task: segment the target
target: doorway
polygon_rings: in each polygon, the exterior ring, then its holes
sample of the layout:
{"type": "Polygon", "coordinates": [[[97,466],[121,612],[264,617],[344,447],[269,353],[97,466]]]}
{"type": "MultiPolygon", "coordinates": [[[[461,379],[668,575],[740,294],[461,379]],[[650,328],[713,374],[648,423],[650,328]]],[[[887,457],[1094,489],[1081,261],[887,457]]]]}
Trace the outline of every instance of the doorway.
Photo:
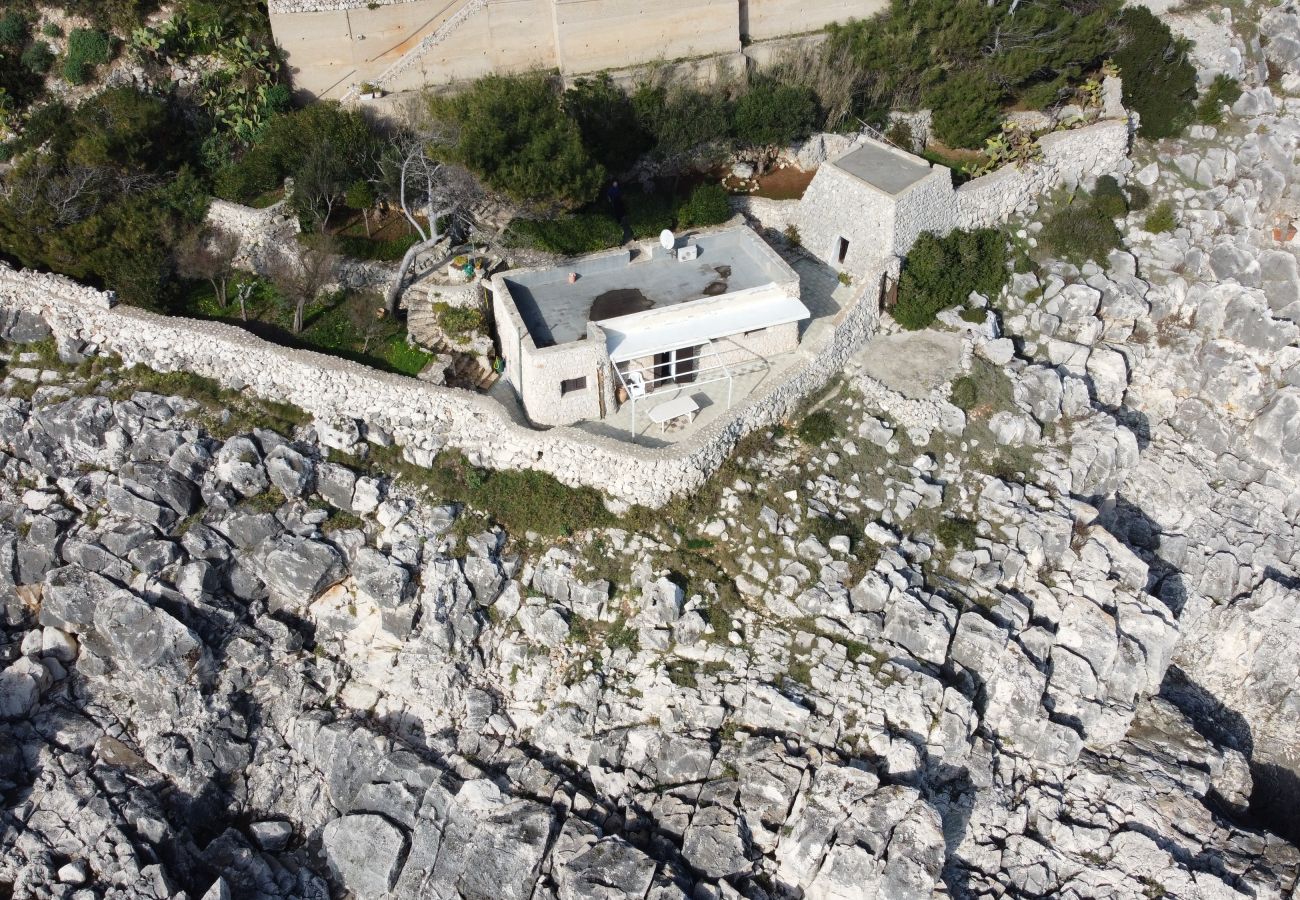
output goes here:
{"type": "Polygon", "coordinates": [[[671,381],[680,384],[691,383],[697,379],[699,348],[692,346],[654,354],[653,377],[655,387],[664,385],[671,381]]]}

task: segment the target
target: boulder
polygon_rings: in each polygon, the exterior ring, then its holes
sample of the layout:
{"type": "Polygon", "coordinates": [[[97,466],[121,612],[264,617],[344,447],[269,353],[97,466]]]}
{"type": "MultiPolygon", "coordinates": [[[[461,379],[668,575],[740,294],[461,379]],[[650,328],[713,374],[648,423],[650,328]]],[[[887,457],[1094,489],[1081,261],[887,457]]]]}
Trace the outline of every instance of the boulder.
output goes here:
{"type": "Polygon", "coordinates": [[[305,538],[285,537],[266,557],[261,574],[268,588],[284,599],[299,604],[309,603],[330,587],[342,580],[345,572],[344,561],[338,550],[324,542],[305,538]]]}
{"type": "Polygon", "coordinates": [[[407,842],[406,834],[382,816],[371,814],[344,815],[326,824],[321,835],[322,852],[331,872],[342,887],[360,900],[385,897],[392,888],[399,873],[407,842]]]}

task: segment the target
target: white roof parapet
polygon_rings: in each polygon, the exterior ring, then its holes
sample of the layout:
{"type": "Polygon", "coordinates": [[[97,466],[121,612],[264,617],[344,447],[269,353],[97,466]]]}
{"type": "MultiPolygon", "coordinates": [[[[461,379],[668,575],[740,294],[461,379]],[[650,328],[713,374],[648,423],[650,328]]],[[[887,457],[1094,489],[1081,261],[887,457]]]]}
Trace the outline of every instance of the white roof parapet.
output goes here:
{"type": "Polygon", "coordinates": [[[727,336],[810,319],[811,313],[804,304],[773,283],[686,304],[654,309],[598,322],[606,334],[606,347],[612,362],[619,363],[674,349],[701,344],[727,336]]]}

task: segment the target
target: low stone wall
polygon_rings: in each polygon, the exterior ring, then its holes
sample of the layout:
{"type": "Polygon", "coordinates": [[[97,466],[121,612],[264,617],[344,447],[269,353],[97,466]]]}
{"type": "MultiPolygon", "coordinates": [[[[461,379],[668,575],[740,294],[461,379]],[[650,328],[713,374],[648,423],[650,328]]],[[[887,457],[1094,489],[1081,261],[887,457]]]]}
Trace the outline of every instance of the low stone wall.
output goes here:
{"type": "Polygon", "coordinates": [[[61,277],[0,266],[0,307],[41,315],[57,335],[76,338],[158,371],[189,371],[271,400],[294,404],[326,423],[357,419],[393,438],[411,461],[427,466],[439,450],[449,447],[462,451],[475,464],[500,469],[532,469],[547,472],[568,485],[598,488],[615,501],[656,507],[699,487],[724,461],[740,438],[789,414],[803,396],[823,386],[876,327],[881,271],[861,280],[862,290],[838,317],[829,341],[814,349],[813,359],[767,390],[737,405],[733,413],[680,444],[665,448],[647,448],[567,427],[536,431],[514,421],[503,406],[487,397],[378,371],[350,361],[268,343],[235,326],[159,315],[130,307],[111,306],[111,296],[61,277]]]}
{"type": "Polygon", "coordinates": [[[731,209],[742,215],[748,220],[755,222],[767,231],[783,233],[789,225],[795,222],[800,204],[800,200],[776,200],[753,196],[732,196],[730,200],[731,209]]]}
{"type": "Polygon", "coordinates": [[[1125,119],[1111,119],[1077,129],[1044,135],[1039,141],[1043,151],[1042,161],[1026,166],[1009,165],[960,186],[955,192],[956,207],[953,227],[964,228],[984,227],[1000,223],[1013,214],[1026,212],[1042,194],[1060,185],[1072,186],[1116,171],[1127,157],[1129,142],[1129,122],[1125,119]]]}

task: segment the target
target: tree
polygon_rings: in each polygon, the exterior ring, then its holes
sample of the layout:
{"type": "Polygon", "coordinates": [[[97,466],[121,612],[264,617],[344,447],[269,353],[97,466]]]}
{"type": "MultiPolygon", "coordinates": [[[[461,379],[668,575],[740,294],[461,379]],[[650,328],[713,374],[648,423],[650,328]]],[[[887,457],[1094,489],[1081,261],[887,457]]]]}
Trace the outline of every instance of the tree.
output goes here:
{"type": "Polygon", "coordinates": [[[371,231],[369,219],[369,214],[378,200],[373,186],[369,181],[361,180],[353,183],[348,189],[343,200],[348,207],[362,212],[366,230],[367,237],[371,237],[371,231]]]}
{"type": "Polygon", "coordinates": [[[371,343],[382,338],[388,329],[384,316],[382,301],[368,293],[349,298],[347,305],[347,316],[354,331],[362,340],[361,353],[368,353],[371,343]]]}
{"type": "Polygon", "coordinates": [[[926,102],[933,110],[932,126],[936,136],[949,147],[982,148],[986,139],[998,129],[1002,114],[1001,107],[1002,91],[982,73],[977,71],[955,72],[926,94],[926,102]]]}
{"type": "Polygon", "coordinates": [[[729,144],[731,129],[731,111],[728,99],[718,92],[706,92],[683,86],[668,88],[647,83],[640,86],[631,97],[641,125],[654,139],[653,155],[670,166],[678,164],[690,155],[710,145],[722,150],[729,144]]]}
{"type": "Polygon", "coordinates": [[[325,287],[335,279],[338,260],[333,237],[322,235],[295,255],[290,253],[282,253],[271,259],[268,273],[283,303],[292,310],[291,333],[300,334],[304,326],[304,316],[307,305],[316,300],[325,287]]]}
{"type": "Polygon", "coordinates": [[[1189,41],[1173,35],[1168,26],[1144,7],[1127,7],[1119,16],[1120,47],[1113,59],[1123,78],[1123,101],[1140,115],[1140,135],[1154,140],[1173,136],[1181,132],[1192,120],[1196,101],[1196,70],[1188,58],[1189,41]]]}
{"type": "Polygon", "coordinates": [[[450,127],[444,131],[451,140],[437,149],[446,157],[460,162],[482,178],[488,186],[522,202],[571,207],[593,199],[605,179],[604,167],[590,156],[578,125],[563,112],[555,80],[540,72],[521,75],[489,75],[474,82],[465,92],[431,99],[428,106],[434,119],[450,127]]]}
{"type": "Polygon", "coordinates": [[[209,281],[221,308],[225,310],[228,300],[228,282],[233,273],[233,263],[241,244],[237,235],[220,229],[206,227],[192,232],[177,245],[176,261],[179,268],[187,274],[209,281]]]}
{"type": "Polygon", "coordinates": [[[388,315],[395,316],[415,258],[442,241],[445,223],[448,229],[470,224],[470,210],[479,193],[478,186],[466,170],[438,159],[431,154],[430,148],[449,143],[448,133],[435,121],[427,117],[416,117],[411,130],[401,137],[385,162],[395,182],[398,203],[405,217],[421,239],[404,253],[398,273],[386,296],[385,308],[388,315]],[[423,221],[417,212],[422,209],[428,211],[423,221]]]}
{"type": "Polygon", "coordinates": [[[342,199],[355,174],[355,169],[342,151],[330,142],[323,140],[315,143],[308,148],[294,174],[293,204],[301,223],[313,225],[320,233],[325,233],[334,208],[342,199]]]}

